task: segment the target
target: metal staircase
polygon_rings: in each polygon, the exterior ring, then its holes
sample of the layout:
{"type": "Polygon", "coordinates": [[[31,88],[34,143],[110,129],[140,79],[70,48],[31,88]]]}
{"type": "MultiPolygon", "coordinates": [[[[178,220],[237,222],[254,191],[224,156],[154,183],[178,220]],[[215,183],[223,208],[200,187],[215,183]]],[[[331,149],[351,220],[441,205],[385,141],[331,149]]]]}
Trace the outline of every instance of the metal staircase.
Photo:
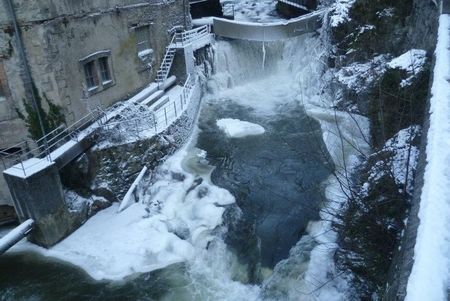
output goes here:
{"type": "Polygon", "coordinates": [[[156,81],[158,85],[159,86],[163,84],[168,77],[171,67],[173,63],[176,51],[176,47],[173,47],[175,39],[177,35],[175,34],[172,38],[171,42],[170,43],[166,48],[166,52],[162,62],[156,76],[156,81]]]}
{"type": "Polygon", "coordinates": [[[205,25],[188,31],[183,32],[174,34],[170,43],[166,48],[166,52],[162,62],[156,76],[156,82],[160,88],[165,81],[168,77],[170,70],[174,60],[177,49],[181,49],[194,42],[202,38],[207,36],[211,33],[211,29],[209,25],[205,25]]]}

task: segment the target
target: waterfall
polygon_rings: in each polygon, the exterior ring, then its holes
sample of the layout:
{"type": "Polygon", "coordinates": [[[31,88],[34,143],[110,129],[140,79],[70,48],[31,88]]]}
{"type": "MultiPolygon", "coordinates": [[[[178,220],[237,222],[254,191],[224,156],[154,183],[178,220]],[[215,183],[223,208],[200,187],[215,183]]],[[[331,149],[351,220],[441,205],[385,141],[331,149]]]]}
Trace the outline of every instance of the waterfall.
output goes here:
{"type": "MultiPolygon", "coordinates": [[[[321,56],[323,51],[320,39],[308,35],[286,41],[264,43],[258,49],[254,42],[238,41],[229,42],[221,41],[215,47],[215,74],[208,85],[212,88],[206,98],[214,100],[233,97],[239,105],[252,108],[257,114],[266,115],[281,114],[299,105],[303,106],[307,114],[319,121],[323,132],[323,138],[330,155],[338,169],[343,168],[342,157],[347,161],[354,157],[356,152],[352,144],[363,145],[363,138],[351,118],[331,109],[333,99],[321,94],[323,82],[321,79],[326,71],[325,65],[321,56]],[[262,55],[262,63],[263,73],[258,71],[257,53],[262,55]],[[268,92],[272,94],[274,101],[266,102],[268,92]],[[344,141],[338,139],[340,131],[344,136],[344,141]],[[277,103],[277,97],[284,100],[277,103]],[[286,103],[286,99],[292,99],[286,103]]],[[[333,256],[336,236],[331,229],[331,224],[327,221],[331,217],[321,212],[321,217],[325,220],[310,223],[307,232],[290,251],[290,256],[276,265],[273,271],[265,273],[272,274],[263,281],[259,298],[264,299],[293,300],[344,300],[347,284],[339,275],[334,266],[333,256]]],[[[337,196],[342,199],[342,194],[335,179],[331,177],[323,184],[327,185],[326,194],[332,204],[337,196]]],[[[367,130],[365,119],[355,116],[359,126],[367,130]]]]}

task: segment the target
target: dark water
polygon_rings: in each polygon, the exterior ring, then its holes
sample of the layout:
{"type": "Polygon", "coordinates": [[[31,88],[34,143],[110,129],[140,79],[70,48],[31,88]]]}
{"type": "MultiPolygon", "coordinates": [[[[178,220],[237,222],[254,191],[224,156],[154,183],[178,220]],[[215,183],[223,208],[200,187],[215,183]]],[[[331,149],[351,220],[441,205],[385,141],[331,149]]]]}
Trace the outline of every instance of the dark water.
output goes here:
{"type": "MultiPolygon", "coordinates": [[[[324,199],[322,183],[329,175],[333,167],[327,155],[321,137],[320,124],[307,116],[301,106],[291,107],[271,116],[260,116],[250,108],[238,105],[230,100],[221,103],[205,104],[199,126],[201,130],[198,141],[198,147],[208,152],[207,160],[216,167],[212,175],[212,180],[216,185],[226,188],[234,195],[243,214],[241,219],[229,223],[228,242],[255,273],[258,266],[273,268],[276,263],[288,256],[290,249],[302,236],[309,221],[318,219],[319,207],[324,199]],[[263,135],[240,138],[227,138],[216,125],[216,120],[222,118],[234,118],[262,125],[266,131],[263,135]]],[[[253,280],[258,282],[257,275],[253,275],[253,280]]]]}
{"type": "Polygon", "coordinates": [[[163,296],[167,297],[179,287],[184,287],[189,282],[186,276],[184,265],[180,264],[155,272],[142,275],[122,282],[94,281],[83,271],[74,266],[55,260],[32,254],[25,254],[7,255],[0,257],[0,301],[61,301],[65,300],[69,301],[86,300],[98,301],[105,300],[117,301],[138,300],[161,300],[163,296]]]}

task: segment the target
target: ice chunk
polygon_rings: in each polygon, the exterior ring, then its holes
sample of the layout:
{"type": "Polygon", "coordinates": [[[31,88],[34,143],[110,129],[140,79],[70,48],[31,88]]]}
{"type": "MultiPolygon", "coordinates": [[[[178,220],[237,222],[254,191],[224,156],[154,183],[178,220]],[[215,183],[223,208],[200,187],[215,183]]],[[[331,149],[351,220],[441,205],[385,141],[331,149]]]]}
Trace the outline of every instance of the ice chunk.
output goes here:
{"type": "Polygon", "coordinates": [[[224,118],[226,119],[221,119],[217,121],[217,126],[228,136],[232,138],[240,138],[248,136],[256,135],[260,135],[265,133],[265,129],[261,126],[257,124],[251,123],[246,121],[242,121],[238,119],[224,118]]]}

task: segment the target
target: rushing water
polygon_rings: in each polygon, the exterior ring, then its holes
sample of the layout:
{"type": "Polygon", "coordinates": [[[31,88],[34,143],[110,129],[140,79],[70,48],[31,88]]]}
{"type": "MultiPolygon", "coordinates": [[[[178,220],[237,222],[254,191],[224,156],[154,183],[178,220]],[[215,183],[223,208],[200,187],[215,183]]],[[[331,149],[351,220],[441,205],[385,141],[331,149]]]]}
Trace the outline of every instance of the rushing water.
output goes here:
{"type": "Polygon", "coordinates": [[[309,299],[297,291],[307,269],[311,251],[316,243],[306,235],[310,222],[319,219],[319,211],[324,199],[323,183],[334,168],[322,140],[320,125],[305,113],[304,103],[318,93],[320,67],[314,59],[318,44],[317,39],[309,36],[286,43],[267,44],[242,42],[219,42],[216,46],[214,64],[215,74],[208,83],[198,124],[198,130],[184,160],[185,173],[201,177],[206,182],[225,188],[236,198],[236,205],[226,206],[223,225],[210,233],[207,247],[196,248],[193,260],[172,265],[160,270],[128,277],[122,281],[94,281],[85,272],[74,266],[52,259],[28,253],[11,254],[0,258],[0,300],[256,300],[260,299],[303,300],[309,299]],[[218,128],[216,121],[222,118],[233,118],[260,124],[266,131],[262,135],[233,138],[228,137],[218,128]],[[198,160],[202,151],[206,151],[206,160],[198,160]]]}

